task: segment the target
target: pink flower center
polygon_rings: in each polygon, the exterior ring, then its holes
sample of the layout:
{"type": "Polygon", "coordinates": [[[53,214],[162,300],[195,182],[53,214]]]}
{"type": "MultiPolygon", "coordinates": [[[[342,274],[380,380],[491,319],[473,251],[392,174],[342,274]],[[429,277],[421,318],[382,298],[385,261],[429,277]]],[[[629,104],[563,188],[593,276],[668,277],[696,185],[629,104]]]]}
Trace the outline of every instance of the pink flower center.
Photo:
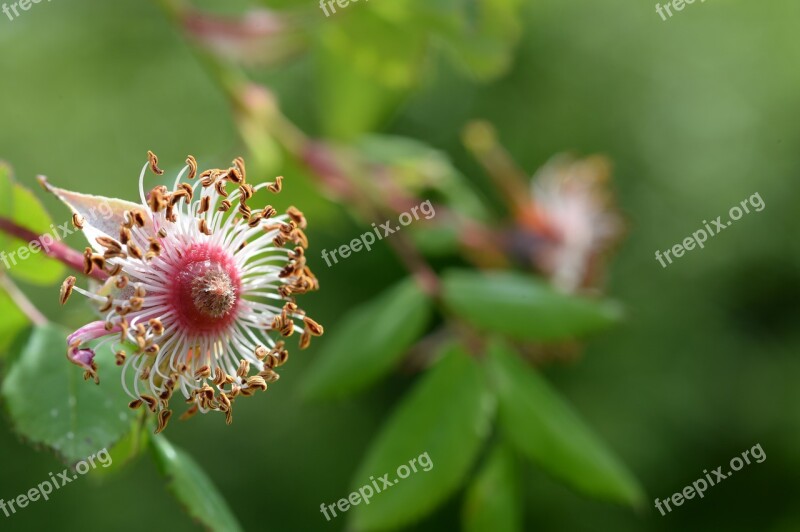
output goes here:
{"type": "Polygon", "coordinates": [[[175,278],[171,280],[170,303],[182,328],[191,334],[195,335],[219,333],[229,327],[235,319],[241,292],[241,281],[232,257],[221,248],[194,243],[173,265],[175,278]]]}

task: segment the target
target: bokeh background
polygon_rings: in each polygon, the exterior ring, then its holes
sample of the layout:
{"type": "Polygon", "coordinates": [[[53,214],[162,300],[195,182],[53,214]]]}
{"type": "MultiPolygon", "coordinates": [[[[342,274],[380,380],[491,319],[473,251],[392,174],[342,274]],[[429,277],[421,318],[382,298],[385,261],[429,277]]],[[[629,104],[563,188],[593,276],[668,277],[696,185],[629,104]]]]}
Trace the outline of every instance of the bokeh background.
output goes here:
{"type": "MultiPolygon", "coordinates": [[[[479,190],[487,179],[460,142],[463,126],[475,117],[493,122],[504,145],[530,175],[556,152],[603,153],[614,162],[614,189],[629,226],[627,237],[611,261],[606,291],[625,305],[628,317],[621,326],[591,339],[578,361],[545,367],[545,374],[635,473],[647,492],[647,504],[638,512],[584,498],[531,467],[524,470],[526,526],[532,530],[596,531],[685,530],[800,530],[798,378],[800,253],[795,234],[800,196],[800,74],[799,5],[789,2],[715,1],[691,5],[664,23],[649,1],[534,0],[520,9],[521,34],[506,73],[481,83],[436,53],[427,58],[418,83],[373,130],[419,139],[447,153],[479,190]],[[757,191],[767,207],[748,216],[664,270],[653,257],[656,249],[666,249],[757,191]],[[663,518],[651,505],[760,442],[767,460],[747,468],[663,518]]],[[[136,198],[136,177],[147,149],[156,151],[168,172],[175,171],[188,153],[215,167],[246,151],[232,119],[228,101],[154,2],[58,0],[37,5],[13,22],[0,16],[0,158],[12,164],[19,181],[33,187],[37,173],[66,188],[113,196],[136,198]]],[[[293,359],[269,394],[240,403],[232,427],[212,414],[169,426],[170,437],[205,467],[247,530],[343,530],[346,521],[325,522],[318,508],[349,494],[351,477],[372,437],[414,376],[399,374],[355,398],[333,403],[305,404],[297,391],[316,352],[313,347],[293,359]]],[[[2,530],[193,530],[197,527],[167,492],[151,461],[141,460],[102,482],[84,477],[0,523],[2,530]]],[[[323,290],[304,298],[304,307],[330,329],[342,313],[403,272],[387,247],[328,268],[313,252],[309,259],[323,290]]],[[[337,114],[313,53],[256,74],[273,89],[285,114],[309,133],[326,135],[325,122],[337,114]]],[[[346,206],[327,201],[305,173],[287,166],[283,201],[300,203],[310,222],[312,249],[333,248],[359,234],[346,206]]],[[[4,420],[0,432],[0,498],[15,498],[63,467],[54,457],[20,442],[4,420]]],[[[60,309],[54,290],[23,287],[51,319],[73,326],[82,322],[75,305],[60,309]]],[[[459,503],[457,498],[413,529],[449,530],[458,528],[459,503]]],[[[373,9],[363,1],[326,20],[314,2],[308,2],[307,24],[339,24],[352,11],[373,9]]],[[[58,223],[69,216],[64,208],[43,197],[58,223]]],[[[223,10],[234,13],[250,4],[230,1],[223,10]]],[[[264,2],[272,8],[301,2],[264,2]]]]}

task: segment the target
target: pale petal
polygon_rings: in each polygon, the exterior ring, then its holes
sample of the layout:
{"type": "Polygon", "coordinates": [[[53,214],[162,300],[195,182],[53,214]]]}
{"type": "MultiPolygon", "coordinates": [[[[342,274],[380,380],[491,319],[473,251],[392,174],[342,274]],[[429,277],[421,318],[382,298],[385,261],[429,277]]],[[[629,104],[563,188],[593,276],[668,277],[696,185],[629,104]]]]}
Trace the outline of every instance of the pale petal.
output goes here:
{"type": "Polygon", "coordinates": [[[144,215],[146,223],[144,229],[149,235],[154,233],[149,210],[138,204],[119,199],[78,193],[52,186],[44,177],[40,177],[40,181],[47,190],[52,193],[83,219],[83,231],[93,249],[100,254],[106,250],[96,242],[97,237],[105,236],[118,240],[120,227],[125,221],[124,215],[125,211],[133,212],[140,211],[144,215]]]}

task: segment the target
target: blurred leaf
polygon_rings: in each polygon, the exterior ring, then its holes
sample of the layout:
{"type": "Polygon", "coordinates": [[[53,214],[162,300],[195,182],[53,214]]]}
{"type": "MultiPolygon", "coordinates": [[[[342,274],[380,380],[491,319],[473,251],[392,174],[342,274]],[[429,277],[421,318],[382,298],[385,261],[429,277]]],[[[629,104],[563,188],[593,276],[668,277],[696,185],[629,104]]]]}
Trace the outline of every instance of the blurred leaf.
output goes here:
{"type": "Polygon", "coordinates": [[[7,354],[9,347],[15,338],[25,327],[28,323],[28,319],[19,309],[4,290],[0,289],[0,316],[2,316],[2,320],[0,320],[0,358],[7,354]]]}
{"type": "MultiPolygon", "coordinates": [[[[49,285],[59,280],[64,275],[64,268],[62,264],[47,257],[40,247],[35,253],[28,247],[29,243],[0,232],[0,249],[3,265],[13,277],[32,284],[49,285]],[[24,258],[19,255],[23,248],[24,258]]],[[[53,234],[52,220],[42,205],[32,192],[12,179],[11,170],[7,165],[0,163],[0,190],[5,191],[0,202],[0,216],[39,235],[47,233],[53,234]]]]}
{"type": "Polygon", "coordinates": [[[523,515],[519,482],[517,473],[518,467],[513,452],[502,443],[495,446],[467,491],[462,514],[464,532],[514,532],[523,530],[523,515]]]}
{"type": "Polygon", "coordinates": [[[130,429],[130,422],[133,416],[127,408],[128,399],[120,384],[120,368],[116,366],[108,349],[105,358],[100,351],[95,357],[102,385],[84,381],[81,369],[68,361],[65,356],[67,332],[57,325],[36,326],[21,355],[12,364],[0,390],[15,429],[20,435],[33,443],[45,445],[52,448],[68,462],[78,461],[104,448],[109,448],[130,429]]]}
{"type": "Polygon", "coordinates": [[[369,162],[382,165],[397,184],[417,195],[422,195],[425,191],[433,190],[441,194],[451,208],[477,219],[486,219],[488,215],[481,199],[475,195],[467,180],[451,161],[447,154],[415,139],[386,135],[369,135],[363,137],[357,144],[360,153],[366,157],[369,162]]]}
{"type": "Polygon", "coordinates": [[[388,472],[388,478],[394,485],[374,497],[368,505],[360,504],[352,509],[352,518],[355,530],[372,530],[396,528],[412,523],[430,512],[457,490],[465,478],[489,431],[495,404],[476,361],[458,347],[449,347],[439,362],[429,371],[403,400],[386,424],[372,446],[353,481],[355,488],[369,484],[372,476],[377,478],[388,472]],[[433,465],[430,471],[419,470],[405,479],[398,479],[397,468],[426,452],[433,465]]]}
{"type": "Polygon", "coordinates": [[[169,478],[169,488],[173,494],[181,503],[190,515],[210,530],[228,532],[241,531],[241,527],[222,496],[209,478],[196,462],[184,451],[175,447],[161,435],[151,438],[151,447],[157,463],[162,474],[169,478]]]}
{"type": "Polygon", "coordinates": [[[139,416],[146,411],[142,409],[137,417],[131,421],[129,432],[111,448],[108,450],[112,460],[111,466],[105,467],[98,467],[91,470],[89,474],[100,479],[120,472],[130,463],[140,456],[143,451],[147,448],[150,438],[150,433],[153,428],[155,417],[149,416],[143,421],[139,416]]]}
{"type": "Polygon", "coordinates": [[[483,273],[460,270],[445,272],[443,284],[443,295],[446,305],[459,316],[481,330],[500,333],[519,340],[553,341],[579,336],[605,329],[620,319],[622,309],[614,302],[598,301],[557,292],[545,283],[527,275],[508,272],[483,273]]]}
{"type": "Polygon", "coordinates": [[[410,277],[383,293],[372,301],[352,311],[334,329],[319,353],[317,362],[310,370],[303,387],[304,396],[311,398],[339,397],[361,390],[389,372],[412,344],[425,330],[431,316],[431,302],[410,277]]]}
{"type": "Polygon", "coordinates": [[[314,59],[317,67],[319,93],[317,98],[324,134],[339,140],[350,140],[374,128],[384,120],[417,81],[419,67],[426,48],[426,35],[418,28],[411,26],[400,26],[376,16],[370,9],[354,9],[334,24],[322,24],[318,36],[318,49],[314,59]]]}
{"type": "Polygon", "coordinates": [[[499,417],[501,426],[511,442],[524,454],[550,473],[588,495],[634,505],[642,501],[643,494],[637,482],[625,467],[537,372],[525,363],[511,350],[499,342],[489,347],[489,374],[499,401],[499,417]]]}

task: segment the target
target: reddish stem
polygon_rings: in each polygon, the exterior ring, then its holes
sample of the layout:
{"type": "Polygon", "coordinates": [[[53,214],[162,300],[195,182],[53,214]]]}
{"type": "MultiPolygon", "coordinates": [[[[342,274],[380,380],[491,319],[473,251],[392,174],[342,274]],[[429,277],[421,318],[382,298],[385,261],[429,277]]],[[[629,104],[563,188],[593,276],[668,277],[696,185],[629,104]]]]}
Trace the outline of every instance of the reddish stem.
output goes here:
{"type": "MultiPolygon", "coordinates": [[[[42,240],[42,236],[35,233],[5,218],[0,217],[0,231],[4,232],[10,235],[27,242],[30,244],[35,242],[49,256],[82,273],[84,272],[84,259],[83,254],[71,248],[60,242],[48,242],[46,245],[42,240]]],[[[108,277],[108,274],[101,270],[94,268],[89,276],[101,281],[105,281],[108,277]]]]}

